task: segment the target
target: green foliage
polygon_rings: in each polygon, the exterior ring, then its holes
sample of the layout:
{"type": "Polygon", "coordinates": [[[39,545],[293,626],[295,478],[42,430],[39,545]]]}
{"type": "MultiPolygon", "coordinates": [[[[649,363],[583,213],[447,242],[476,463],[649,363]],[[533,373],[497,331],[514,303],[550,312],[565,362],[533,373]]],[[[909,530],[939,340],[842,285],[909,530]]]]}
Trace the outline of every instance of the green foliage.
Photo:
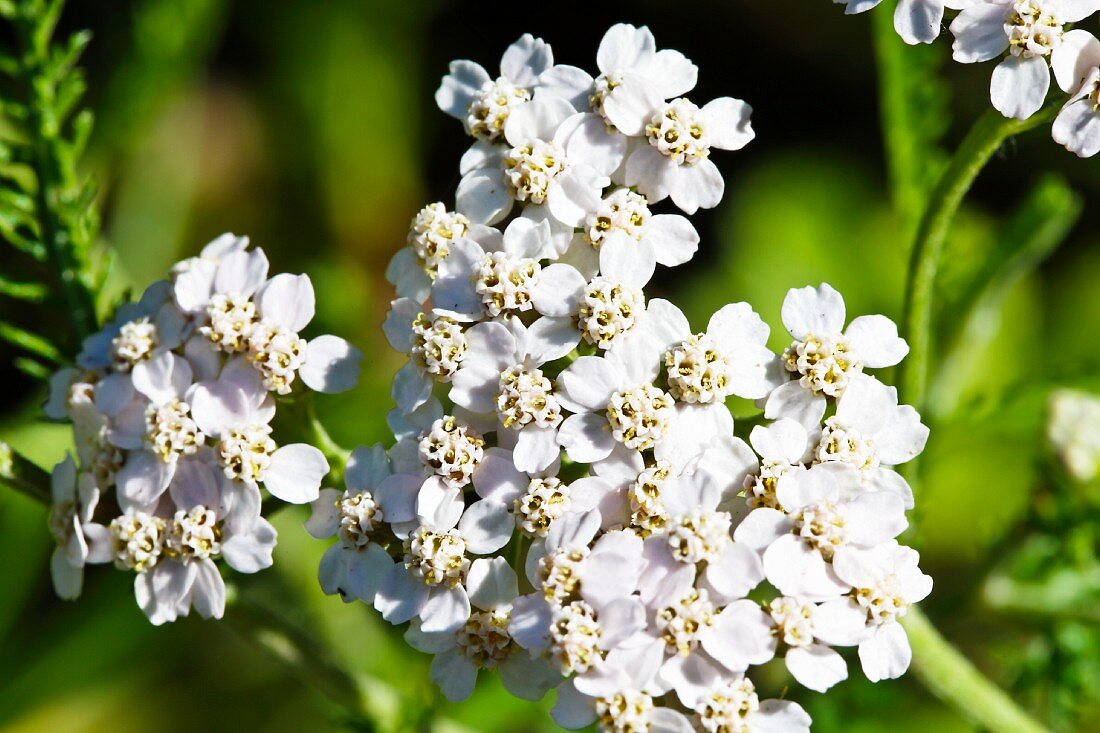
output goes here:
{"type": "Polygon", "coordinates": [[[59,0],[11,0],[0,4],[0,15],[9,26],[15,43],[0,55],[0,104],[9,127],[0,141],[0,238],[18,254],[5,256],[4,272],[0,274],[0,297],[62,312],[62,328],[41,329],[42,324],[26,317],[31,308],[4,309],[24,323],[0,323],[0,338],[27,355],[18,365],[37,378],[73,355],[81,340],[97,328],[96,295],[102,285],[102,273],[95,272],[92,250],[99,232],[95,182],[78,174],[78,165],[92,130],[92,113],[79,107],[86,89],[84,75],[76,65],[92,36],[82,31],[59,40],[54,37],[63,2],[59,0]]]}

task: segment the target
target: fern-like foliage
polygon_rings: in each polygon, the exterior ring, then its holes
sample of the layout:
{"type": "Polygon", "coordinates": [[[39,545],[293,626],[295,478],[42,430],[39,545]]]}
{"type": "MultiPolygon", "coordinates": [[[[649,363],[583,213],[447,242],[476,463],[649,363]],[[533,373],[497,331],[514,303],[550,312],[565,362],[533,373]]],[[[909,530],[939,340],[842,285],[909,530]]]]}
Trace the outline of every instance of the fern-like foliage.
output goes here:
{"type": "Polygon", "coordinates": [[[4,121],[0,133],[0,237],[6,250],[0,257],[0,296],[7,301],[0,327],[0,337],[21,352],[15,363],[21,370],[41,378],[59,365],[71,360],[82,339],[97,329],[96,303],[106,269],[93,267],[92,251],[99,232],[95,182],[79,174],[78,164],[92,129],[92,113],[79,107],[87,86],[77,63],[91,36],[79,31],[58,42],[54,32],[65,0],[0,0],[0,17],[5,23],[6,48],[0,51],[0,112],[4,121]]]}

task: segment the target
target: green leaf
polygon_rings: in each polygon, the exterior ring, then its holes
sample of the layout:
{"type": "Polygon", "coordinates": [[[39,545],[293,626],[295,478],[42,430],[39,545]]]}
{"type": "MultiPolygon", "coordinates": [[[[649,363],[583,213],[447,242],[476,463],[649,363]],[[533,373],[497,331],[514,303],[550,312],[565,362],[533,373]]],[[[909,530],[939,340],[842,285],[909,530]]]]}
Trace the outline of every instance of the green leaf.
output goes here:
{"type": "Polygon", "coordinates": [[[45,338],[17,326],[0,321],[0,339],[56,364],[61,364],[65,362],[65,358],[58,347],[45,338]]]}
{"type": "Polygon", "coordinates": [[[9,298],[31,302],[41,302],[49,296],[49,287],[41,282],[25,282],[13,280],[0,273],[0,294],[9,298]]]}

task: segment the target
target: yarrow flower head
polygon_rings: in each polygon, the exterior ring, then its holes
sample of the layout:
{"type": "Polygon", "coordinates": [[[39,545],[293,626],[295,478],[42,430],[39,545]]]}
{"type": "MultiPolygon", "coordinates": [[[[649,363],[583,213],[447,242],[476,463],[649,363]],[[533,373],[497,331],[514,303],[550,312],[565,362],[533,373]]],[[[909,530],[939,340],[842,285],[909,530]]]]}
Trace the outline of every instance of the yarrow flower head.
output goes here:
{"type": "Polygon", "coordinates": [[[342,339],[329,335],[307,340],[299,334],[313,317],[314,293],[308,276],[277,275],[268,279],[268,263],[262,249],[249,249],[246,239],[226,234],[207,245],[199,256],[175,264],[169,279],[151,285],[137,303],[124,304],[102,330],[85,340],[75,369],[63,369],[52,378],[47,413],[53,419],[73,421],[78,460],[63,461],[54,471],[55,499],[50,524],[58,545],[52,569],[59,596],[77,597],[85,563],[110,563],[135,575],[135,597],[152,623],[172,621],[193,609],[206,618],[222,616],[226,591],[218,563],[248,574],[270,566],[276,532],[261,514],[261,487],[274,497],[297,504],[313,500],[330,465],[318,448],[302,443],[279,446],[270,425],[277,409],[272,394],[303,399],[305,390],[336,392],[349,389],[357,380],[359,353],[342,339]]]}
{"type": "MultiPolygon", "coordinates": [[[[726,304],[699,329],[673,304],[644,292],[658,264],[673,268],[692,258],[700,238],[686,216],[662,212],[666,199],[687,214],[718,204],[725,186],[714,151],[740,149],[753,138],[749,105],[727,96],[701,106],[684,96],[695,86],[697,68],[678,51],[658,50],[649,30],[623,24],[609,29],[597,54],[598,75],[555,64],[548,45],[527,35],[507,50],[497,78],[470,62],[454,62],[436,100],[476,140],[462,159],[454,210],[439,202],[421,209],[386,275],[398,288],[382,330],[405,360],[393,379],[392,446],[356,449],[347,465],[344,490],[324,489],[312,502],[309,532],[332,541],[318,575],[324,592],[371,605],[391,624],[407,624],[407,643],[432,656],[431,675],[449,701],[468,697],[481,670],[499,672],[508,691],[533,700],[557,688],[553,719],[563,726],[626,733],[809,730],[809,716],[794,702],[761,699],[746,672],[779,656],[801,685],[822,692],[848,676],[837,646],[858,646],[867,674],[877,679],[903,672],[899,618],[931,588],[894,539],[904,528],[913,493],[893,469],[921,452],[928,433],[916,413],[867,372],[899,362],[908,348],[883,316],[860,317],[845,327],[843,299],[829,285],[790,291],[782,311],[792,342],[782,356],[767,348],[771,329],[747,302],[726,304]],[[755,400],[765,412],[738,438],[728,401],[755,400]]],[[[268,390],[253,388],[251,406],[230,433],[206,417],[205,398],[192,400],[198,429],[226,443],[212,463],[268,486],[278,446],[264,429],[268,390]]],[[[239,288],[262,322],[268,309],[258,286],[239,288]]],[[[232,348],[240,318],[218,304],[232,348]]],[[[239,373],[256,368],[242,350],[239,373]]]]}

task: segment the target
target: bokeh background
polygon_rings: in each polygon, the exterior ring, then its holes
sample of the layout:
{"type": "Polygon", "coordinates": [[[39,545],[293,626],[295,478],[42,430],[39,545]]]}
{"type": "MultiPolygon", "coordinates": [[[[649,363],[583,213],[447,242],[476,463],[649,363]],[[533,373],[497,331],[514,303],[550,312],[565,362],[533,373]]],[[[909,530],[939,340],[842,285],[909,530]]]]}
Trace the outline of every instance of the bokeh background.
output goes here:
{"type": "MultiPolygon", "coordinates": [[[[459,156],[468,144],[459,124],[436,110],[432,96],[450,58],[473,58],[494,72],[506,45],[527,30],[552,43],[556,60],[593,69],[599,38],[614,21],[649,24],[661,46],[681,49],[701,67],[696,101],[729,94],[751,102],[758,138],[744,151],[716,158],[728,181],[724,204],[694,218],[703,240],[699,256],[688,267],[660,271],[650,293],[680,302],[697,325],[726,301],[747,300],[773,325],[773,348],[784,347],[778,311],[787,288],[828,281],[846,295],[850,313],[900,314],[911,221],[890,187],[879,120],[879,87],[870,16],[848,17],[828,2],[702,2],[498,3],[401,0],[119,0],[109,3],[70,3],[62,27],[91,29],[96,37],[85,58],[97,127],[87,166],[103,185],[104,238],[118,251],[114,288],[140,288],[222,231],[245,233],[268,251],[276,270],[310,272],[318,291],[317,332],[340,332],[367,353],[361,386],[350,396],[320,400],[319,412],[346,446],[385,440],[390,378],[400,363],[382,339],[380,325],[392,293],[382,274],[417,208],[432,200],[452,201],[459,156]]],[[[1100,567],[1096,562],[1097,490],[1068,481],[1043,439],[1049,390],[1061,384],[1096,389],[1100,366],[1100,247],[1096,238],[1100,172],[1095,161],[1077,161],[1039,130],[1005,147],[983,175],[952,233],[941,283],[943,307],[929,422],[933,426],[911,539],[937,583],[925,611],[984,671],[1058,731],[1093,730],[1100,710],[1100,567]],[[1061,246],[1002,274],[975,304],[973,285],[995,257],[1005,230],[1033,185],[1084,210],[1061,246]]],[[[541,706],[513,700],[486,674],[472,700],[441,706],[427,679],[428,658],[412,651],[368,609],[321,595],[314,572],[323,547],[301,531],[304,509],[281,511],[275,567],[250,581],[259,603],[219,624],[189,619],[163,629],[149,626],[133,601],[129,577],[105,567],[91,570],[79,603],[60,603],[50,590],[45,509],[20,496],[0,492],[0,729],[7,731],[329,731],[356,724],[284,663],[290,654],[273,635],[262,649],[237,632],[248,614],[274,614],[326,640],[342,663],[360,676],[371,704],[385,716],[416,720],[420,730],[508,733],[556,730],[541,706]]],[[[761,688],[802,701],[820,731],[968,731],[974,728],[925,692],[914,676],[870,686],[853,664],[852,678],[823,696],[792,686],[780,664],[754,674],[761,688]]],[[[902,52],[903,63],[943,71],[940,87],[926,90],[927,134],[952,146],[987,105],[988,67],[950,65],[946,38],[932,49],[902,52]]],[[[36,419],[43,387],[8,367],[11,353],[1,352],[0,437],[47,466],[64,456],[67,431],[36,419]]],[[[930,181],[944,160],[940,148],[916,150],[930,181]]]]}

